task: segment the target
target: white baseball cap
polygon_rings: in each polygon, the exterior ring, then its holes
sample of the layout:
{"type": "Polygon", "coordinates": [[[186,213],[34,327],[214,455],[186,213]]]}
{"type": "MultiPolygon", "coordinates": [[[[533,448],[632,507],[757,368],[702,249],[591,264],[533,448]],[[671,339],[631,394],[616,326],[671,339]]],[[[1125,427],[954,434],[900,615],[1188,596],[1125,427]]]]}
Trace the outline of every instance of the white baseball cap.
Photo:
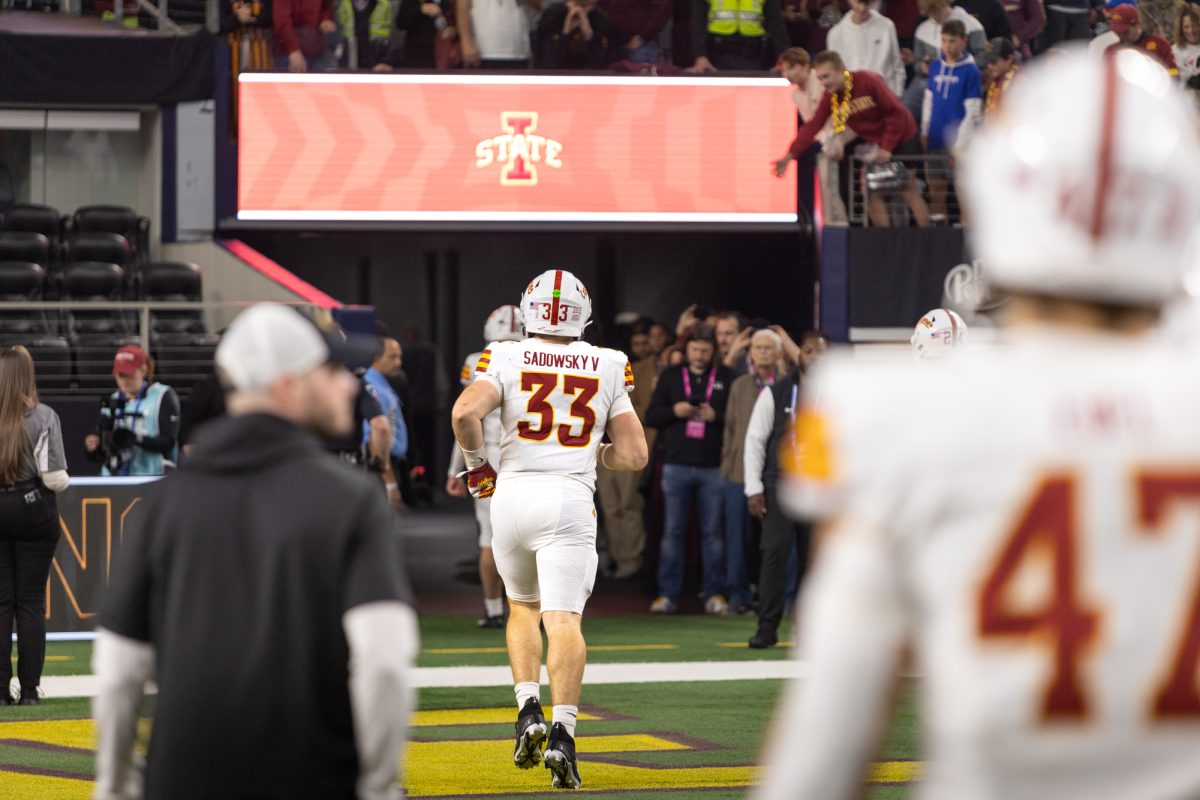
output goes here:
{"type": "Polygon", "coordinates": [[[332,360],[353,367],[363,354],[336,331],[323,331],[309,318],[294,308],[278,304],[262,303],[253,306],[239,314],[223,335],[215,354],[215,362],[234,389],[264,388],[282,375],[303,375],[332,360]]]}

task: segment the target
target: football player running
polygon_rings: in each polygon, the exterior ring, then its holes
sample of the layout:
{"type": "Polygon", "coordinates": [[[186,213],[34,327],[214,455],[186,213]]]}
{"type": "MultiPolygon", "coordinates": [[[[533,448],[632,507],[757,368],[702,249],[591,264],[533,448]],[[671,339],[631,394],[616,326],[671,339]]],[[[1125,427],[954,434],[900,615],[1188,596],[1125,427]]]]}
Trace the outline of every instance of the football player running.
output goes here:
{"type": "Polygon", "coordinates": [[[566,270],[550,270],[534,278],[522,296],[520,306],[529,340],[491,343],[477,361],[477,379],[462,392],[452,411],[452,424],[467,467],[467,488],[478,498],[492,497],[493,552],[510,602],[506,636],[518,710],[513,763],[525,770],[544,760],[555,788],[581,788],[574,737],[586,652],[580,617],[592,589],[597,567],[594,489],[596,465],[613,470],[641,470],[649,459],[643,430],[628,395],[633,387],[632,371],[625,354],[579,341],[591,317],[591,301],[583,284],[566,270]],[[481,421],[500,408],[502,431],[498,474],[488,460],[481,421]],[[548,731],[538,693],[543,647],[539,625],[544,626],[549,643],[546,661],[553,705],[552,724],[548,731]],[[612,443],[600,443],[605,432],[612,443]]]}
{"type": "MultiPolygon", "coordinates": [[[[493,629],[504,628],[504,612],[503,585],[496,566],[492,548],[492,528],[490,514],[491,498],[475,499],[475,514],[479,529],[478,545],[480,549],[478,567],[484,599],[485,615],[478,622],[479,627],[493,629]]],[[[525,339],[519,307],[505,304],[491,312],[484,325],[484,342],[519,341],[525,339]]],[[[498,409],[485,417],[482,423],[487,460],[491,463],[498,463],[502,427],[498,409]]],[[[468,494],[466,485],[460,476],[464,471],[465,465],[461,450],[456,446],[452,449],[446,490],[451,496],[462,497],[468,494]]],[[[481,352],[476,352],[467,356],[461,369],[460,384],[465,387],[473,382],[481,352]]]]}
{"type": "Polygon", "coordinates": [[[975,347],[971,357],[925,361],[921,370],[833,360],[816,380],[821,406],[801,412],[792,500],[825,521],[799,628],[808,677],[784,692],[756,799],[857,797],[887,717],[897,668],[907,644],[919,675],[925,768],[916,794],[941,799],[1163,800],[1200,797],[1200,406],[1200,380],[1193,357],[1155,334],[1162,306],[1180,284],[1200,207],[1200,144],[1196,120],[1166,71],[1139,52],[1113,49],[1102,60],[1071,52],[1029,71],[1005,108],[973,141],[963,167],[975,246],[993,286],[1008,293],[1003,347],[975,347]]]}

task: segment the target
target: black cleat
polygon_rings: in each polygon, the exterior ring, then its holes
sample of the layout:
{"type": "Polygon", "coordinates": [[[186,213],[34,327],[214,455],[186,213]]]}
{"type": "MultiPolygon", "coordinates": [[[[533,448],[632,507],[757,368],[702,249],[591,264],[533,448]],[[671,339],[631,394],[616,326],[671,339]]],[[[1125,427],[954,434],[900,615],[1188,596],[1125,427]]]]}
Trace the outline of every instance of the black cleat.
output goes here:
{"type": "Polygon", "coordinates": [[[541,749],[547,735],[547,727],[540,702],[535,698],[529,698],[521,710],[515,726],[516,736],[513,762],[519,769],[529,769],[535,766],[541,761],[542,755],[541,749]]]}
{"type": "Polygon", "coordinates": [[[578,770],[574,740],[561,723],[555,723],[552,727],[544,755],[545,767],[552,772],[552,788],[567,789],[577,789],[582,787],[582,781],[578,770]]]}
{"type": "Polygon", "coordinates": [[[480,618],[477,622],[478,627],[482,629],[504,629],[506,624],[506,618],[502,615],[498,616],[487,616],[480,618]]]}
{"type": "Polygon", "coordinates": [[[774,631],[759,629],[754,636],[749,639],[748,646],[753,649],[767,649],[776,645],[778,640],[777,635],[774,631]]]}

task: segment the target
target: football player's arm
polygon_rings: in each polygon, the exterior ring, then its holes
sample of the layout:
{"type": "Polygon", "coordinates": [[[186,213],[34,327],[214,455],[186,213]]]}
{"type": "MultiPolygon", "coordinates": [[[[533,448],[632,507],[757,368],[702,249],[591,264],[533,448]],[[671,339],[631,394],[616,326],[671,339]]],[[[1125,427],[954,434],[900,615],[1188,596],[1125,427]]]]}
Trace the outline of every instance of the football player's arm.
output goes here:
{"type": "Polygon", "coordinates": [[[782,800],[800,797],[834,800],[861,796],[869,762],[876,754],[891,710],[892,690],[906,631],[903,599],[898,588],[893,555],[883,543],[881,533],[858,519],[841,519],[822,540],[802,608],[801,640],[794,657],[808,662],[806,678],[792,681],[778,706],[760,784],[752,800],[782,800]]]}
{"type": "Polygon", "coordinates": [[[626,408],[616,416],[610,416],[606,428],[611,444],[603,445],[599,449],[597,459],[600,464],[608,469],[616,471],[638,471],[644,468],[648,461],[648,449],[643,427],[626,395],[622,395],[626,408]]]}
{"type": "Polygon", "coordinates": [[[93,800],[116,800],[141,796],[141,772],[134,764],[134,746],[139,709],[142,701],[146,682],[152,678],[154,662],[154,649],[151,644],[99,628],[92,658],[92,666],[98,684],[93,706],[97,739],[96,782],[92,796],[93,800]]]}
{"type": "Polygon", "coordinates": [[[490,380],[476,380],[460,394],[452,410],[452,427],[459,446],[467,457],[467,468],[474,468],[469,455],[474,451],[480,451],[484,446],[482,419],[501,405],[501,397],[499,392],[490,380]]]}

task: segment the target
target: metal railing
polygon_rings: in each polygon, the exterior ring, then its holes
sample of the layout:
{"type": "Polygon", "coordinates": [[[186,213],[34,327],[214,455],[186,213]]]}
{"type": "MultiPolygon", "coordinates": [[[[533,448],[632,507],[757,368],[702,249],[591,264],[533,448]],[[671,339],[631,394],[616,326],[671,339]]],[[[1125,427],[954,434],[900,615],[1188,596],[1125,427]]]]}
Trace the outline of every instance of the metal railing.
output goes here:
{"type": "MultiPolygon", "coordinates": [[[[924,155],[920,156],[902,156],[895,159],[906,167],[909,179],[915,181],[917,189],[927,206],[935,224],[956,225],[963,221],[955,190],[955,172],[947,156],[924,155]]],[[[850,225],[869,226],[873,224],[868,209],[871,193],[865,179],[865,169],[875,161],[855,153],[846,159],[850,173],[847,215],[850,225]]],[[[887,211],[893,226],[907,226],[912,220],[912,213],[901,193],[897,191],[884,194],[887,211]]]]}

